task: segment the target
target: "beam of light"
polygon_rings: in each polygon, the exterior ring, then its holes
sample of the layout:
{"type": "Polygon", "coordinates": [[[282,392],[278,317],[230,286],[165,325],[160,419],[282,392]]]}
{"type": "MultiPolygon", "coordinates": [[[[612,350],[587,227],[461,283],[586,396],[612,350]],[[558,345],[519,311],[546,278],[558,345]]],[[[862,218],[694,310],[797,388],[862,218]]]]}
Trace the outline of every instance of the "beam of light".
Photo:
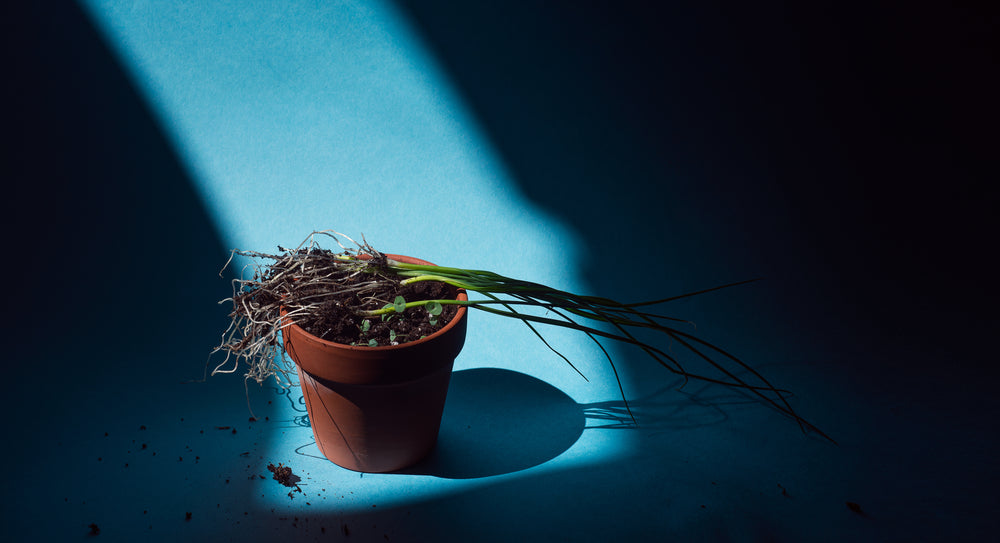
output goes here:
{"type": "MultiPolygon", "coordinates": [[[[134,2],[80,1],[126,68],[183,161],[226,243],[235,248],[265,250],[297,243],[312,230],[334,228],[349,234],[363,234],[382,251],[409,254],[442,264],[493,270],[575,290],[581,286],[576,274],[578,241],[569,230],[510,189],[509,173],[456,92],[403,17],[382,2],[134,2]]],[[[456,370],[493,366],[529,375],[560,389],[581,406],[618,398],[617,388],[600,352],[585,338],[555,330],[547,338],[571,359],[580,361],[591,382],[587,383],[540,344],[521,324],[477,315],[456,370]]],[[[338,508],[461,491],[486,479],[451,479],[418,475],[366,477],[362,485],[357,475],[309,456],[310,429],[290,423],[274,432],[265,457],[297,461],[317,480],[348,489],[338,508]]],[[[558,469],[595,462],[619,453],[626,442],[619,432],[585,430],[577,443],[546,465],[558,469]]],[[[294,401],[280,409],[288,422],[297,416],[294,401]]],[[[267,498],[288,501],[283,492],[267,498]]]]}

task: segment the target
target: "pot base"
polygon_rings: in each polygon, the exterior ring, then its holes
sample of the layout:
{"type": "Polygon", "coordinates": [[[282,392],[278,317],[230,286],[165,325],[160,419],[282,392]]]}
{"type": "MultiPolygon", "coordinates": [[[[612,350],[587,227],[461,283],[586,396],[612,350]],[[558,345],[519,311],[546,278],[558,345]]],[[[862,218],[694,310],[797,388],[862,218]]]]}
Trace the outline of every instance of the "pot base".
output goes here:
{"type": "Polygon", "coordinates": [[[297,368],[314,436],[318,447],[324,456],[341,467],[359,472],[378,473],[396,471],[416,464],[430,453],[436,443],[453,364],[449,364],[440,370],[413,381],[386,385],[356,385],[330,382],[297,368]]]}

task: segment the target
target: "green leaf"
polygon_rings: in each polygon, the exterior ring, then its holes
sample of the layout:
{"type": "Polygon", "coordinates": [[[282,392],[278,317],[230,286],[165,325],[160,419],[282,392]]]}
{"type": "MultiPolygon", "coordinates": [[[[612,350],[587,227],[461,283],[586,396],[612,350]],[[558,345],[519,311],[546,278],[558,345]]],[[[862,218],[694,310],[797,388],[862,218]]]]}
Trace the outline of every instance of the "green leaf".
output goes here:
{"type": "Polygon", "coordinates": [[[395,312],[400,314],[404,312],[406,308],[406,303],[405,299],[401,296],[396,296],[394,300],[393,305],[395,312]]]}
{"type": "Polygon", "coordinates": [[[439,315],[443,312],[443,307],[440,303],[435,301],[431,301],[426,304],[426,308],[429,314],[435,316],[439,315]]]}
{"type": "Polygon", "coordinates": [[[390,330],[389,333],[389,338],[390,342],[392,342],[396,341],[396,333],[394,330],[390,330]]]}
{"type": "Polygon", "coordinates": [[[368,346],[371,347],[377,347],[378,345],[378,343],[376,339],[371,339],[370,341],[369,339],[368,346]]]}
{"type": "Polygon", "coordinates": [[[366,333],[370,330],[371,326],[371,322],[369,320],[365,319],[362,324],[361,329],[361,333],[366,333]]]}

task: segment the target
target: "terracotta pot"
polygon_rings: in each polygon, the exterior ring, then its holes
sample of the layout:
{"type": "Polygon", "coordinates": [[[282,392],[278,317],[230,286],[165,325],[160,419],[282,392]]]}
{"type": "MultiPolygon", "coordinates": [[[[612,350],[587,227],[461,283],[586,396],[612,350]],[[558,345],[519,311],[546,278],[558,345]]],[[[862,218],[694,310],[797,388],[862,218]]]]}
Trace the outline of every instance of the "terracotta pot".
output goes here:
{"type": "MultiPolygon", "coordinates": [[[[460,307],[457,314],[444,328],[422,339],[393,346],[368,347],[343,345],[321,339],[292,324],[283,331],[284,344],[287,352],[296,364],[311,426],[319,449],[328,459],[345,468],[361,472],[390,472],[410,466],[427,456],[436,442],[454,361],[465,343],[467,307],[460,307]]],[[[402,262],[431,265],[423,260],[397,255],[387,255],[402,262]]],[[[466,300],[467,294],[461,290],[457,299],[466,300]]]]}

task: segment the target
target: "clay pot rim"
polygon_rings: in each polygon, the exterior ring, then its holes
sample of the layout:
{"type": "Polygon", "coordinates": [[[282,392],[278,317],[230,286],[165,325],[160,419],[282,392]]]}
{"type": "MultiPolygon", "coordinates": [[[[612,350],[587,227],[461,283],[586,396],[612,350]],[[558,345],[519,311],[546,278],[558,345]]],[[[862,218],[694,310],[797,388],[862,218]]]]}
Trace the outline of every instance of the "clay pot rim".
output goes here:
{"type": "MultiPolygon", "coordinates": [[[[356,352],[384,352],[404,349],[432,342],[437,338],[444,335],[454,328],[466,315],[468,307],[460,305],[456,314],[444,327],[430,335],[420,339],[395,345],[382,345],[374,347],[363,345],[350,345],[334,342],[320,338],[308,332],[292,321],[285,328],[294,328],[297,333],[301,334],[310,341],[315,342],[330,348],[341,349],[356,352]]],[[[385,253],[386,257],[406,263],[412,264],[436,266],[436,264],[409,256],[385,253]]],[[[461,301],[468,301],[466,289],[458,289],[458,294],[455,299],[461,301]]],[[[285,312],[283,307],[281,313],[284,318],[285,312]]],[[[362,259],[368,255],[361,255],[362,259]]]]}

